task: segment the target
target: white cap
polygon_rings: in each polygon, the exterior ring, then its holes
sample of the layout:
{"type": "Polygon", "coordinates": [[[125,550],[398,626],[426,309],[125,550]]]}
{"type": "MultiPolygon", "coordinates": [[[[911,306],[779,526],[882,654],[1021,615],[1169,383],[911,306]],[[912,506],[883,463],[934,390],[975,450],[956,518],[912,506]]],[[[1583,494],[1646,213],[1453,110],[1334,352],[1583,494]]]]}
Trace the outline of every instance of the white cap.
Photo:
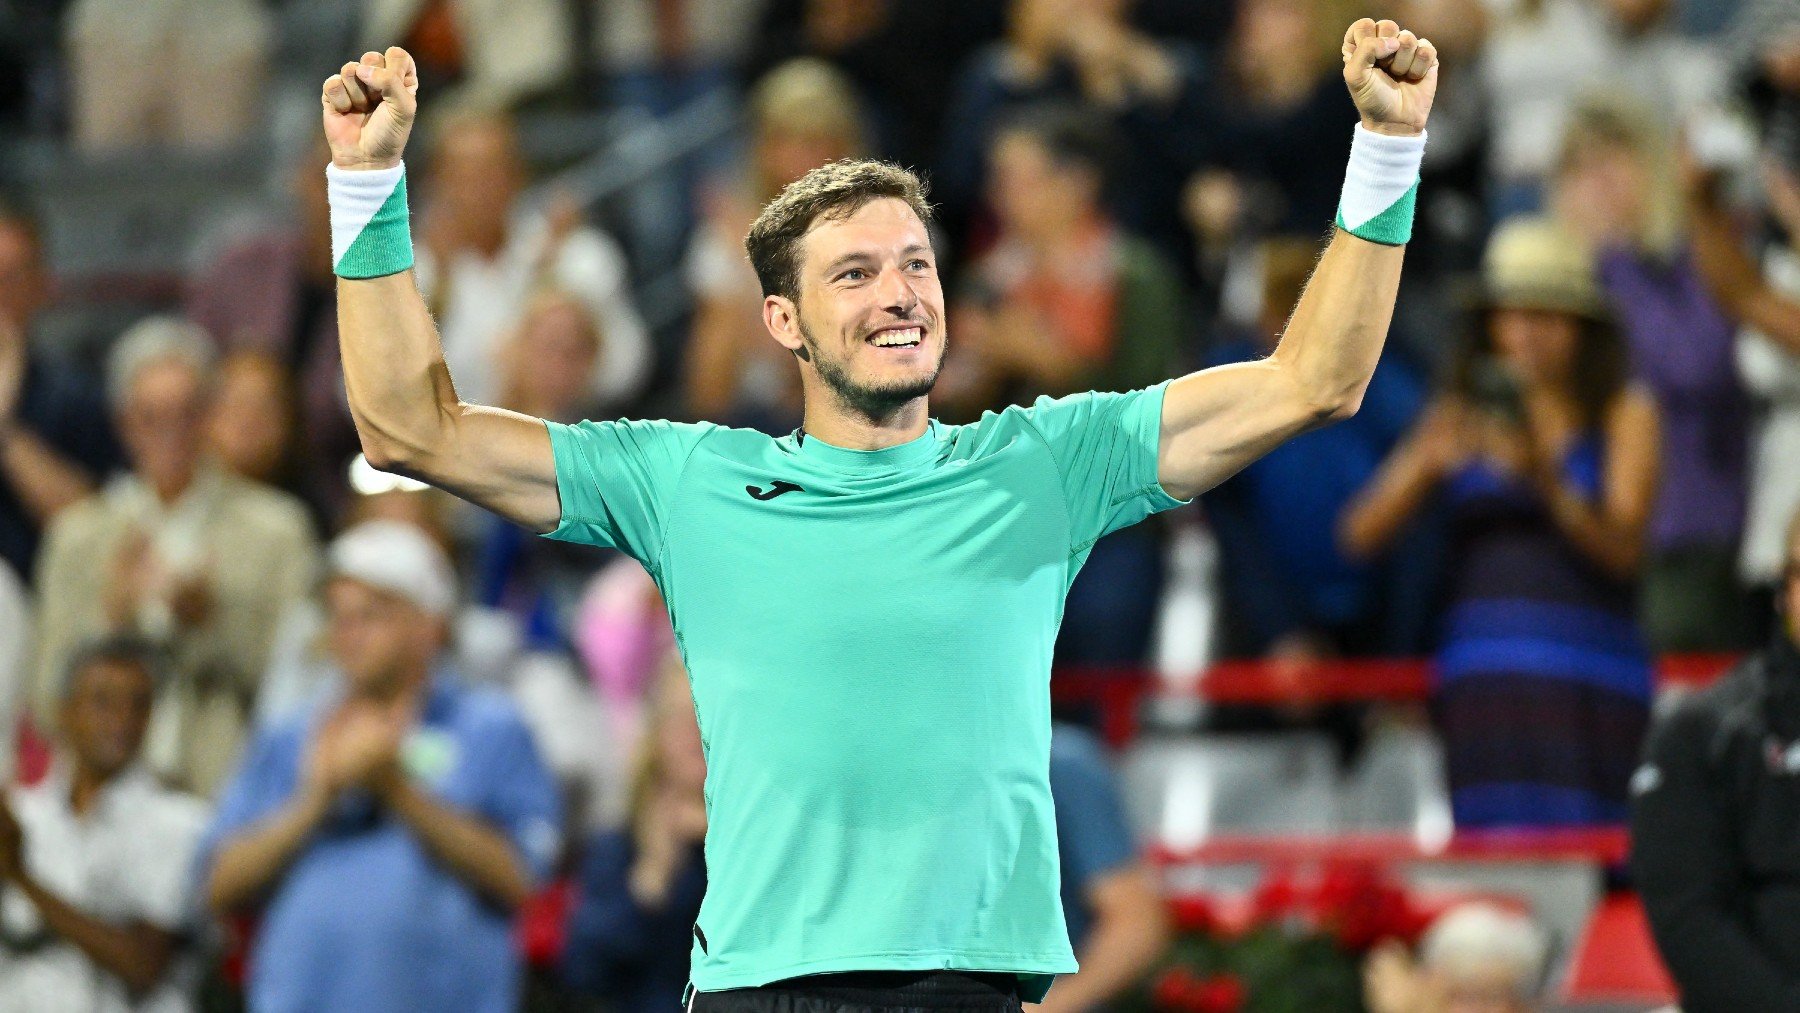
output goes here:
{"type": "Polygon", "coordinates": [[[437,543],[416,526],[395,520],[372,520],[358,524],[335,539],[328,549],[328,575],[347,578],[406,598],[431,615],[445,616],[455,607],[456,580],[448,559],[437,543]]]}

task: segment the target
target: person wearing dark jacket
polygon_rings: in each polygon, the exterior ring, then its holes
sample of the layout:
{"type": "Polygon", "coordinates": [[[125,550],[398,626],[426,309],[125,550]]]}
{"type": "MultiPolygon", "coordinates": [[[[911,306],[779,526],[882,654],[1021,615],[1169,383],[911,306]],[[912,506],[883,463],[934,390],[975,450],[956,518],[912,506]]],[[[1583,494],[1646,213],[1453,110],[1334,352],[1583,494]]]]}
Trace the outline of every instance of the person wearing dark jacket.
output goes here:
{"type": "Polygon", "coordinates": [[[1633,874],[1646,907],[1655,941],[1679,988],[1683,1013],[1754,1013],[1800,1009],[1800,517],[1789,529],[1784,580],[1776,599],[1781,621],[1769,647],[1745,660],[1714,685],[1681,700],[1657,719],[1647,741],[1645,762],[1633,776],[1633,874]]]}

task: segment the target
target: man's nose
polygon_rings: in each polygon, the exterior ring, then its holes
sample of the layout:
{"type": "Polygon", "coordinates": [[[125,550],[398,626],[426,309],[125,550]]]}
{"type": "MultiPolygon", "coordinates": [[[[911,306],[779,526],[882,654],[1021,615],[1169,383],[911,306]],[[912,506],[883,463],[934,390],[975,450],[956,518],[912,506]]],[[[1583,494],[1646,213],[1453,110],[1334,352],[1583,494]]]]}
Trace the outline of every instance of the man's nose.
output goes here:
{"type": "Polygon", "coordinates": [[[918,301],[918,297],[911,284],[902,271],[897,268],[889,268],[883,270],[877,281],[876,294],[883,307],[900,316],[910,316],[918,301]]]}

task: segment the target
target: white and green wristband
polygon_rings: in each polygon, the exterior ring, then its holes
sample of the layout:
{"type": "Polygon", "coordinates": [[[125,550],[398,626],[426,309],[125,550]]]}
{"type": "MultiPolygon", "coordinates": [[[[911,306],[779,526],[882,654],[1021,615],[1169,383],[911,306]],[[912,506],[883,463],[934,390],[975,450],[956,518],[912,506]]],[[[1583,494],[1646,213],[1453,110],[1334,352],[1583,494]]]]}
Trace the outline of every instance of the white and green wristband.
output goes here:
{"type": "Polygon", "coordinates": [[[1393,136],[1372,131],[1357,123],[1335,226],[1359,238],[1384,245],[1403,245],[1409,240],[1413,223],[1420,168],[1426,143],[1426,132],[1415,136],[1393,136]]]}
{"type": "Polygon", "coordinates": [[[406,196],[404,163],[387,169],[347,170],[328,163],[326,171],[332,242],[333,269],[337,276],[348,279],[376,278],[405,271],[414,264],[406,196]]]}

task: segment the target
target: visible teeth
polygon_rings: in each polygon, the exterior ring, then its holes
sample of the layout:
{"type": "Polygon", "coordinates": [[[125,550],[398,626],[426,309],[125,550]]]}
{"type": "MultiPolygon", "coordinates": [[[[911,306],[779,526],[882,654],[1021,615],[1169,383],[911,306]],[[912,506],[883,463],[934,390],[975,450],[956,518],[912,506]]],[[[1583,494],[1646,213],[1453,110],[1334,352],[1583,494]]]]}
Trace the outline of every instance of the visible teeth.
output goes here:
{"type": "Polygon", "coordinates": [[[921,328],[914,328],[884,331],[874,336],[872,340],[875,345],[883,347],[918,344],[922,339],[922,333],[921,328]]]}

